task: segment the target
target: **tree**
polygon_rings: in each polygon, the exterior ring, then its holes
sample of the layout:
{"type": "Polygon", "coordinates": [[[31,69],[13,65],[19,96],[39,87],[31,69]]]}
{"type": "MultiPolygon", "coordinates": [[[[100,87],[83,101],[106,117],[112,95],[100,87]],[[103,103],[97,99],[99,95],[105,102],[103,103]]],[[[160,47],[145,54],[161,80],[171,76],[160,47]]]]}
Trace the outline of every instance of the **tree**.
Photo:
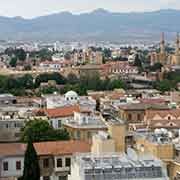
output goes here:
{"type": "Polygon", "coordinates": [[[171,89],[175,88],[175,84],[172,82],[168,80],[162,80],[164,81],[160,81],[155,84],[156,89],[157,89],[162,92],[170,91],[171,89]]]}
{"type": "Polygon", "coordinates": [[[58,91],[58,89],[57,88],[52,86],[47,86],[49,87],[44,87],[40,88],[41,90],[40,89],[41,94],[51,94],[58,91]]]}
{"type": "Polygon", "coordinates": [[[114,80],[110,81],[110,87],[109,87],[111,90],[123,88],[124,89],[125,88],[125,84],[120,80],[114,80]]]}
{"type": "Polygon", "coordinates": [[[112,53],[110,49],[109,48],[105,48],[103,51],[104,57],[107,58],[111,58],[112,53]]]}
{"type": "Polygon", "coordinates": [[[9,63],[10,66],[12,67],[16,67],[17,63],[17,58],[16,57],[12,57],[9,63]]]}
{"type": "Polygon", "coordinates": [[[21,87],[28,89],[33,89],[34,86],[33,79],[32,75],[28,74],[26,74],[23,76],[18,78],[17,80],[19,83],[21,87]]]}
{"type": "Polygon", "coordinates": [[[42,49],[37,53],[39,58],[42,60],[51,60],[52,56],[52,52],[49,50],[45,48],[43,49],[42,49]]]}
{"type": "Polygon", "coordinates": [[[26,53],[21,47],[20,49],[16,49],[15,52],[15,56],[16,56],[18,60],[23,61],[25,61],[26,57],[26,53]]]}
{"type": "Polygon", "coordinates": [[[64,57],[66,60],[70,60],[71,58],[71,54],[72,53],[68,52],[64,55],[64,57]]]}
{"type": "Polygon", "coordinates": [[[9,56],[12,56],[14,54],[14,50],[11,46],[10,48],[5,49],[4,53],[9,56]]]}
{"type": "Polygon", "coordinates": [[[31,140],[33,142],[49,141],[62,140],[69,140],[69,136],[68,132],[64,129],[54,130],[52,126],[45,120],[40,119],[36,119],[34,120],[28,121],[25,126],[22,130],[22,135],[21,139],[23,142],[27,142],[31,140]]]}
{"type": "Polygon", "coordinates": [[[159,63],[156,63],[152,66],[150,66],[150,71],[160,71],[163,66],[162,64],[158,62],[159,63]]]}
{"type": "Polygon", "coordinates": [[[96,102],[96,111],[99,111],[100,113],[100,99],[97,99],[96,102]]]}
{"type": "Polygon", "coordinates": [[[24,163],[23,177],[20,179],[25,180],[40,180],[40,169],[39,165],[38,158],[36,151],[31,140],[30,142],[29,140],[25,154],[24,163]]]}
{"type": "Polygon", "coordinates": [[[138,67],[138,68],[142,68],[142,63],[140,59],[138,53],[135,58],[134,65],[138,67]]]}
{"type": "Polygon", "coordinates": [[[67,78],[67,82],[70,84],[75,84],[79,82],[79,81],[76,75],[72,73],[68,74],[67,78]]]}
{"type": "Polygon", "coordinates": [[[32,70],[32,66],[29,64],[28,64],[24,66],[24,70],[27,71],[28,71],[32,70]]]}
{"type": "Polygon", "coordinates": [[[47,74],[49,73],[43,73],[45,74],[41,74],[36,77],[35,84],[36,87],[40,87],[38,86],[43,82],[49,82],[47,81],[52,80],[56,81],[57,84],[65,84],[66,80],[61,74],[57,73],[47,74]]]}

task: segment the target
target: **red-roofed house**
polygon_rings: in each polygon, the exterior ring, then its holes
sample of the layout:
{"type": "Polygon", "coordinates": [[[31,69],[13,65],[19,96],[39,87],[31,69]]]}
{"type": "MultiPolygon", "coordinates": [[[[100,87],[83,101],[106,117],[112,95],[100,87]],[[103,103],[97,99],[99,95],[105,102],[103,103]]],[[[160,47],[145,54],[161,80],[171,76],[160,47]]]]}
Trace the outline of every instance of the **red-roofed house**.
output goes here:
{"type": "Polygon", "coordinates": [[[144,118],[145,122],[149,128],[154,129],[158,128],[175,129],[179,129],[180,127],[180,109],[176,109],[162,110],[152,110],[148,109],[145,111],[145,115],[144,118]]]}
{"type": "MultiPolygon", "coordinates": [[[[47,179],[52,180],[67,179],[67,176],[70,172],[71,159],[74,154],[77,153],[83,153],[90,152],[91,146],[91,145],[85,142],[79,141],[56,141],[52,142],[46,142],[34,143],[34,146],[38,155],[41,175],[41,180],[45,180],[47,179]]],[[[23,172],[23,170],[24,155],[26,148],[26,144],[18,143],[11,143],[7,144],[0,144],[0,180],[4,179],[5,180],[13,180],[17,178],[22,176],[23,172]]]]}
{"type": "Polygon", "coordinates": [[[65,121],[66,119],[73,118],[74,114],[74,112],[80,112],[80,108],[79,105],[72,105],[68,106],[62,107],[50,109],[41,109],[34,111],[35,113],[35,115],[37,115],[41,114],[42,116],[46,116],[51,124],[55,129],[57,129],[61,127],[62,121],[65,121]]]}

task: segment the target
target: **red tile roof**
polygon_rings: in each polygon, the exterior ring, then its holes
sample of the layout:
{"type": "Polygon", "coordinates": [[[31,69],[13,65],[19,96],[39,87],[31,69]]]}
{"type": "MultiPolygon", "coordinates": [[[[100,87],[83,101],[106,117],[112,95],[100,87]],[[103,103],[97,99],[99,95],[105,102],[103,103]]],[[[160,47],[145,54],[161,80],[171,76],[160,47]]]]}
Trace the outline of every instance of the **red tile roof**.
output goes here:
{"type": "MultiPolygon", "coordinates": [[[[54,141],[50,142],[44,142],[34,143],[34,146],[38,155],[71,155],[75,153],[79,153],[90,152],[91,146],[89,143],[82,141],[54,141]]],[[[20,143],[2,143],[4,144],[0,144],[0,156],[14,156],[21,155],[23,156],[26,150],[26,144],[20,143]]]]}
{"type": "Polygon", "coordinates": [[[34,145],[38,155],[71,155],[75,153],[91,152],[90,151],[91,147],[90,144],[83,141],[53,141],[55,142],[51,142],[35,143],[34,145]]]}
{"type": "Polygon", "coordinates": [[[0,144],[0,156],[13,155],[23,155],[26,149],[26,145],[21,143],[2,143],[4,144],[0,144]]]}
{"type": "Polygon", "coordinates": [[[168,109],[170,110],[166,109],[168,110],[146,110],[146,114],[144,115],[146,115],[146,119],[148,120],[152,120],[156,115],[160,116],[162,118],[167,117],[165,116],[170,115],[178,119],[179,117],[180,119],[180,109],[168,109]]]}
{"type": "Polygon", "coordinates": [[[72,105],[74,106],[69,106],[57,108],[49,109],[39,109],[34,111],[35,114],[41,113],[41,114],[43,113],[49,117],[49,118],[53,118],[64,117],[73,116],[74,112],[80,112],[80,107],[77,105],[72,105]]]}
{"type": "Polygon", "coordinates": [[[155,99],[140,99],[140,102],[146,104],[165,104],[166,101],[164,99],[160,99],[159,98],[155,99]]]}

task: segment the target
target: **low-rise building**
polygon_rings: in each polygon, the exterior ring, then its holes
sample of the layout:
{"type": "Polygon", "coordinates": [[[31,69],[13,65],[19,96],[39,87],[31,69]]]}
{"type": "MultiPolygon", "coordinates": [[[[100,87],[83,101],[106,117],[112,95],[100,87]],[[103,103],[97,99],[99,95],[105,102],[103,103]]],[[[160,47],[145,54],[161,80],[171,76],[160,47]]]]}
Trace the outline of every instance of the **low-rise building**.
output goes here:
{"type": "Polygon", "coordinates": [[[53,127],[53,128],[57,129],[62,127],[62,123],[67,120],[73,118],[75,112],[80,112],[80,107],[77,105],[68,105],[70,106],[66,106],[57,108],[52,108],[48,109],[44,108],[40,109],[34,111],[34,115],[35,119],[37,117],[43,117],[43,118],[48,120],[49,122],[53,127]]]}
{"type": "Polygon", "coordinates": [[[149,153],[162,160],[167,163],[169,163],[174,157],[174,146],[171,139],[168,134],[168,131],[164,129],[159,129],[161,130],[157,130],[153,133],[141,134],[139,133],[135,135],[136,149],[141,153],[149,153]]]}
{"type": "MultiPolygon", "coordinates": [[[[87,143],[80,141],[57,141],[53,142],[46,142],[34,143],[34,146],[39,158],[40,172],[41,176],[40,180],[59,180],[64,179],[62,180],[67,180],[67,177],[70,172],[71,161],[72,157],[75,153],[85,153],[90,152],[90,145],[87,143]]],[[[0,144],[0,178],[15,178],[15,179],[22,176],[23,174],[24,162],[24,156],[26,149],[26,144],[16,143],[11,143],[7,144],[0,144]]]]}
{"type": "Polygon", "coordinates": [[[153,129],[159,128],[174,129],[179,129],[180,127],[180,109],[176,109],[158,110],[150,110],[148,108],[145,112],[144,121],[148,128],[153,129]]]}
{"type": "Polygon", "coordinates": [[[96,108],[96,99],[95,101],[92,97],[86,96],[79,96],[76,92],[72,91],[68,91],[65,95],[49,95],[43,96],[44,105],[49,109],[62,107],[70,105],[79,105],[81,109],[89,110],[94,111],[96,108]]]}
{"type": "Polygon", "coordinates": [[[97,114],[89,112],[84,112],[82,113],[76,112],[75,111],[74,116],[71,120],[70,118],[63,122],[64,129],[65,128],[66,128],[70,135],[72,139],[79,140],[90,141],[91,143],[92,137],[92,136],[100,131],[107,131],[107,127],[105,123],[104,121],[103,123],[102,116],[99,114],[97,114]]]}
{"type": "Polygon", "coordinates": [[[143,180],[166,180],[170,179],[168,177],[165,169],[160,161],[154,158],[147,157],[141,158],[140,157],[137,159],[131,158],[124,154],[116,154],[112,153],[110,154],[103,155],[85,154],[80,154],[77,156],[73,158],[73,162],[71,168],[71,174],[69,180],[93,180],[122,180],[129,179],[136,180],[134,179],[143,180]]]}

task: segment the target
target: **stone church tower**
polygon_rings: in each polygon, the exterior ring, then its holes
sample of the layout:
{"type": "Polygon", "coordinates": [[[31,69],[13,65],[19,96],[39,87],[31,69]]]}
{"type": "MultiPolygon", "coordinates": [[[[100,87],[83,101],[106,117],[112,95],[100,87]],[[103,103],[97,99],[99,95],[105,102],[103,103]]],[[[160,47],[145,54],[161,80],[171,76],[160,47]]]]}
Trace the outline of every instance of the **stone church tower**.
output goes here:
{"type": "Polygon", "coordinates": [[[164,33],[162,31],[161,35],[160,46],[160,54],[165,54],[165,42],[164,33]]]}
{"type": "Polygon", "coordinates": [[[176,61],[175,64],[178,65],[180,65],[180,58],[179,45],[179,33],[177,33],[176,36],[176,42],[175,55],[176,59],[175,57],[176,61]]]}
{"type": "Polygon", "coordinates": [[[180,56],[179,41],[179,33],[176,34],[175,47],[175,52],[172,56],[171,54],[171,59],[170,57],[171,61],[170,65],[180,65],[180,56]]]}

